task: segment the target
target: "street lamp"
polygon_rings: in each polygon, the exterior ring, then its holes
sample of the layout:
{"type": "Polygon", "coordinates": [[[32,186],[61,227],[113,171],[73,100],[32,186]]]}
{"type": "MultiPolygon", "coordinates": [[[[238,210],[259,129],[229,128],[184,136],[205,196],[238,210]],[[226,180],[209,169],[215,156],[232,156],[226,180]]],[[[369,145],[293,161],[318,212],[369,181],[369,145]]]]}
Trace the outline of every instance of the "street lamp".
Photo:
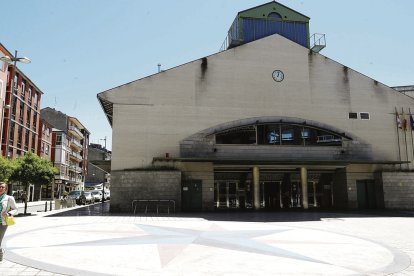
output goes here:
{"type": "MultiPolygon", "coordinates": [[[[1,57],[0,56],[0,60],[9,63],[13,62],[13,76],[10,82],[11,86],[10,90],[9,91],[10,95],[10,99],[9,116],[9,122],[6,140],[6,154],[5,152],[6,157],[9,157],[10,138],[11,128],[11,122],[12,118],[11,115],[12,109],[14,105],[14,86],[16,85],[16,90],[17,88],[17,81],[16,84],[15,85],[14,80],[16,76],[17,67],[15,63],[20,62],[26,64],[30,63],[31,61],[29,58],[25,57],[17,57],[17,51],[16,49],[14,57],[5,56],[1,57]]],[[[13,154],[10,157],[12,158],[13,154]]]]}

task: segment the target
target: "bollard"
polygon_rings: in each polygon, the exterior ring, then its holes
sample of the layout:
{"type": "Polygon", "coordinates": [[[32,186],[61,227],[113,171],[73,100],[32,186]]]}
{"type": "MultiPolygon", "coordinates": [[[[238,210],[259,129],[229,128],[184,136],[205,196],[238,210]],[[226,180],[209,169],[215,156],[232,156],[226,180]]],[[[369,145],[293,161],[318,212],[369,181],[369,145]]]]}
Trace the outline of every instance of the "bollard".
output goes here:
{"type": "Polygon", "coordinates": [[[47,212],[47,200],[45,203],[45,212],[47,212]]]}

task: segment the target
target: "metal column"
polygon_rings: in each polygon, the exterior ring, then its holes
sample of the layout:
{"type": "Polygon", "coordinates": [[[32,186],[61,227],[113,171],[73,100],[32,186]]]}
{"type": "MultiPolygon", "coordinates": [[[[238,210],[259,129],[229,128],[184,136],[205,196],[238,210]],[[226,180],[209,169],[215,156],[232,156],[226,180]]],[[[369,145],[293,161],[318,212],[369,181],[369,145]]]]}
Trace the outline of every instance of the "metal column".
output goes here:
{"type": "Polygon", "coordinates": [[[253,203],[255,211],[260,209],[260,174],[259,167],[255,166],[254,168],[253,166],[253,203]]]}
{"type": "Polygon", "coordinates": [[[302,205],[303,209],[307,209],[309,208],[308,203],[308,193],[307,168],[303,167],[302,166],[300,170],[301,174],[301,181],[302,193],[301,191],[302,197],[302,205]]]}

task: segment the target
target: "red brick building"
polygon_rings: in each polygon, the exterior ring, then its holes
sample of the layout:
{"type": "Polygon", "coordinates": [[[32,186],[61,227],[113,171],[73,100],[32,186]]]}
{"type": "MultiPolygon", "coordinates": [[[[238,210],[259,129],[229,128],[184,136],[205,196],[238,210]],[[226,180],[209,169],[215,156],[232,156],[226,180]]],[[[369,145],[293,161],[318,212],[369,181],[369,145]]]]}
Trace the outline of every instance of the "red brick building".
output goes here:
{"type": "Polygon", "coordinates": [[[8,74],[6,86],[6,94],[4,100],[4,105],[10,107],[3,109],[4,113],[2,129],[2,134],[1,149],[2,155],[12,159],[21,156],[30,151],[36,153],[38,152],[39,137],[38,133],[39,129],[40,111],[40,102],[43,92],[22,72],[17,67],[16,74],[14,74],[15,67],[10,63],[8,66],[8,74]],[[14,75],[13,88],[13,94],[11,86],[12,84],[11,79],[14,75]]]}

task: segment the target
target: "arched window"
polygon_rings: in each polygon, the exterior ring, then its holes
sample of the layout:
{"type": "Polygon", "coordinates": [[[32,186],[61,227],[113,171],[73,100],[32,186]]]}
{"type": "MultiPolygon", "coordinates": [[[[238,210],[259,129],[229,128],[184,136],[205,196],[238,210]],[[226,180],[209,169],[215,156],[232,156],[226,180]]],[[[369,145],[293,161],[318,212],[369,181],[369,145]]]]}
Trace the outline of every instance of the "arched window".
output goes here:
{"type": "Polygon", "coordinates": [[[273,12],[271,13],[269,13],[268,16],[269,18],[274,19],[282,19],[281,15],[279,13],[273,12]]]}
{"type": "Polygon", "coordinates": [[[269,145],[277,145],[281,146],[288,145],[319,146],[341,146],[343,139],[350,139],[337,133],[324,129],[308,125],[281,123],[271,123],[267,124],[261,124],[237,127],[222,131],[215,134],[215,138],[216,144],[246,144],[269,145]]]}

